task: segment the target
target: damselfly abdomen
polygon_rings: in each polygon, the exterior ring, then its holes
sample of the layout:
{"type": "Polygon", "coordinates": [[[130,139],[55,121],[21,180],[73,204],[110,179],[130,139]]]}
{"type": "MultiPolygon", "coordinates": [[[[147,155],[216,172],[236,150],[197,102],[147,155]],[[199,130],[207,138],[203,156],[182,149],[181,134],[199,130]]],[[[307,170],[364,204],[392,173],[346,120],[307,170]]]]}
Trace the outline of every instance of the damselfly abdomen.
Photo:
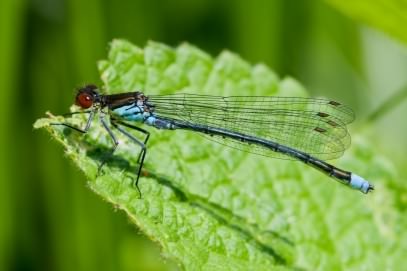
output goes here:
{"type": "MultiPolygon", "coordinates": [[[[139,91],[108,95],[100,94],[96,85],[88,85],[79,89],[76,98],[76,104],[83,109],[88,109],[89,117],[84,129],[77,128],[67,123],[53,123],[57,125],[63,125],[83,133],[88,132],[95,114],[100,113],[100,122],[115,143],[110,154],[113,154],[119,144],[112,127],[141,147],[138,158],[139,166],[134,184],[138,190],[138,182],[146,154],[149,135],[148,131],[135,125],[143,123],[158,129],[170,130],[181,129],[193,131],[208,135],[211,139],[231,147],[252,153],[267,156],[300,161],[315,168],[343,184],[360,191],[366,193],[374,189],[370,183],[358,175],[338,168],[324,161],[340,157],[350,143],[350,137],[347,130],[346,125],[353,121],[354,115],[353,111],[341,103],[329,100],[316,98],[249,96],[233,96],[227,97],[191,94],[153,95],[148,96],[139,91]],[[126,128],[134,129],[146,135],[144,140],[140,140],[127,131],[126,128]],[[109,116],[111,127],[106,120],[105,116],[109,116]]],[[[99,167],[99,172],[104,164],[104,160],[99,167]]]]}

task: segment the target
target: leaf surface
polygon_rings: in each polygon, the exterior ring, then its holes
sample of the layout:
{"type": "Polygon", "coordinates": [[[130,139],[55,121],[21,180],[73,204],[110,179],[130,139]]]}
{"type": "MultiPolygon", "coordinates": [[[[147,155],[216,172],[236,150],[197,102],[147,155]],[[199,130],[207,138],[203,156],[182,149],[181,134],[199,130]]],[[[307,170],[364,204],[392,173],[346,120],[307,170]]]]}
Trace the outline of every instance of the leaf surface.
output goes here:
{"type": "MultiPolygon", "coordinates": [[[[103,198],[125,212],[143,233],[160,245],[164,256],[173,259],[185,270],[284,270],[288,269],[331,270],[395,270],[402,265],[406,234],[402,229],[406,227],[405,205],[406,190],[397,195],[389,184],[395,184],[394,170],[387,160],[376,155],[372,147],[357,136],[350,151],[336,164],[372,180],[377,191],[366,196],[335,182],[315,170],[300,163],[267,158],[237,151],[212,142],[197,134],[186,131],[163,131],[145,127],[151,132],[145,167],[139,184],[142,194],[141,200],[137,190],[131,187],[137,166],[138,147],[119,136],[120,144],[116,153],[103,169],[104,174],[96,177],[97,167],[113,143],[96,118],[88,134],[83,135],[61,126],[52,126],[48,124],[63,121],[83,127],[87,116],[78,114],[66,119],[52,116],[35,122],[35,128],[45,127],[56,140],[64,145],[67,155],[87,175],[89,187],[103,198]]],[[[98,63],[106,94],[142,90],[147,94],[160,94],[184,91],[201,94],[224,95],[265,95],[306,96],[306,90],[292,78],[281,79],[264,64],[252,66],[234,54],[226,51],[215,59],[190,44],[183,44],[174,49],[152,41],[143,50],[121,39],[112,42],[108,58],[98,63]]]]}

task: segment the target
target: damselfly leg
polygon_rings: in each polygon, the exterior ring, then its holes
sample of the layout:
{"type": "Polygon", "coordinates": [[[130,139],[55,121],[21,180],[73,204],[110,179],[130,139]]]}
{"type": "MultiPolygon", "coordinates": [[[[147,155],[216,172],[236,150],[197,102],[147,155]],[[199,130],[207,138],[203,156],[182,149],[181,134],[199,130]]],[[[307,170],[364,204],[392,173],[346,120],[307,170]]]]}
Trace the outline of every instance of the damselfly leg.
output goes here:
{"type": "MultiPolygon", "coordinates": [[[[139,166],[137,170],[137,176],[135,180],[133,180],[132,184],[138,191],[141,198],[141,192],[138,186],[138,183],[141,172],[146,154],[146,145],[150,137],[150,133],[146,130],[141,128],[113,118],[111,118],[111,125],[128,138],[133,142],[140,146],[141,150],[137,159],[139,166]],[[138,131],[145,135],[144,141],[141,141],[118,125],[120,125],[138,131]]],[[[113,142],[113,147],[108,154],[102,161],[98,167],[97,174],[99,176],[103,167],[106,163],[113,155],[117,148],[119,144],[119,142],[113,132],[110,128],[106,120],[104,115],[100,115],[100,121],[102,125],[108,133],[113,142]]],[[[84,134],[88,132],[90,128],[95,112],[93,111],[88,111],[84,112],[75,112],[64,114],[64,116],[87,113],[90,114],[84,128],[80,128],[68,123],[63,122],[59,123],[51,123],[51,125],[61,125],[69,128],[84,134]]]]}
{"type": "Polygon", "coordinates": [[[139,176],[140,178],[142,168],[143,166],[146,153],[147,150],[146,145],[150,135],[149,132],[143,129],[136,126],[131,125],[124,122],[118,121],[112,121],[111,123],[115,128],[132,141],[141,147],[141,150],[138,157],[138,162],[139,166],[137,172],[137,176],[135,180],[134,179],[132,185],[137,189],[141,198],[141,192],[138,186],[139,176]],[[142,142],[134,136],[127,131],[118,125],[122,125],[124,126],[141,132],[142,133],[146,134],[146,139],[145,137],[144,143],[142,142]]]}
{"type": "Polygon", "coordinates": [[[85,128],[79,128],[72,125],[68,123],[51,123],[50,125],[58,126],[59,125],[64,126],[79,132],[82,133],[87,133],[91,125],[95,112],[93,111],[88,111],[84,112],[75,112],[63,114],[63,116],[67,116],[77,114],[84,114],[88,113],[89,115],[88,119],[86,123],[85,128]]]}
{"type": "Polygon", "coordinates": [[[100,118],[100,120],[103,126],[108,133],[112,140],[114,145],[113,147],[108,154],[102,161],[98,167],[98,170],[97,175],[99,176],[103,167],[106,163],[113,155],[117,148],[119,144],[119,143],[113,132],[109,127],[103,115],[101,115],[100,118]]]}
{"type": "MultiPolygon", "coordinates": [[[[150,133],[146,130],[134,125],[129,124],[125,122],[118,120],[114,120],[113,122],[117,124],[123,125],[124,126],[128,128],[136,130],[142,133],[146,136],[144,140],[144,145],[146,146],[150,136],[150,133]]],[[[142,152],[141,151],[138,157],[137,162],[138,163],[140,164],[140,161],[142,152]]]]}
{"type": "MultiPolygon", "coordinates": [[[[95,112],[93,109],[92,111],[78,112],[74,112],[63,114],[63,116],[70,116],[76,114],[86,114],[86,113],[90,114],[86,123],[85,128],[80,128],[73,125],[65,122],[57,123],[51,123],[51,125],[57,126],[59,125],[67,127],[76,131],[84,134],[88,132],[91,126],[93,118],[94,118],[95,112]]],[[[101,170],[109,158],[112,156],[116,149],[118,145],[118,141],[106,122],[103,115],[100,115],[100,120],[102,124],[103,127],[105,128],[109,135],[112,139],[114,146],[110,152],[109,153],[107,158],[104,158],[98,167],[97,174],[97,176],[99,176],[101,172],[101,170]]]]}

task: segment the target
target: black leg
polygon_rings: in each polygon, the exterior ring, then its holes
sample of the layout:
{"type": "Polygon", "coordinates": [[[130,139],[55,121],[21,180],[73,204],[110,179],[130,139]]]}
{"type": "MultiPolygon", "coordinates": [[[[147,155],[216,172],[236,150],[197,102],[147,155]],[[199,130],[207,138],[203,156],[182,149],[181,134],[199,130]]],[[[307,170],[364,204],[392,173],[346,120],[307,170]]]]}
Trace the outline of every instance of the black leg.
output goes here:
{"type": "Polygon", "coordinates": [[[75,112],[64,114],[64,116],[69,114],[69,115],[85,113],[89,113],[90,114],[88,119],[86,123],[86,125],[84,129],[79,128],[67,123],[51,123],[51,125],[61,125],[77,131],[83,133],[87,133],[91,125],[95,112],[93,111],[87,112],[75,112]]]}
{"type": "Polygon", "coordinates": [[[135,182],[134,180],[132,185],[138,190],[141,199],[141,192],[138,186],[139,176],[140,178],[142,168],[143,166],[147,148],[146,147],[145,143],[144,143],[140,141],[135,137],[131,134],[119,126],[118,124],[121,124],[127,127],[135,129],[142,132],[144,131],[147,133],[147,137],[145,141],[143,142],[147,142],[149,136],[148,132],[140,128],[139,127],[135,128],[136,126],[129,125],[125,125],[124,123],[117,121],[112,121],[112,125],[117,129],[124,135],[137,144],[142,148],[141,152],[140,152],[138,160],[139,160],[139,167],[137,171],[137,176],[135,182]]]}
{"type": "MultiPolygon", "coordinates": [[[[113,123],[122,125],[129,128],[136,130],[146,135],[145,139],[144,140],[144,145],[146,146],[150,136],[150,133],[146,130],[134,125],[129,124],[125,122],[118,120],[113,120],[113,123]]],[[[140,152],[138,159],[137,158],[137,163],[141,164],[140,161],[141,163],[142,153],[144,152],[140,152]]]]}
{"type": "Polygon", "coordinates": [[[104,116],[100,115],[100,120],[103,126],[110,136],[112,140],[114,145],[107,157],[103,159],[101,163],[98,167],[97,175],[99,176],[102,168],[105,164],[113,155],[116,150],[119,143],[114,134],[107,124],[105,119],[104,116]]]}

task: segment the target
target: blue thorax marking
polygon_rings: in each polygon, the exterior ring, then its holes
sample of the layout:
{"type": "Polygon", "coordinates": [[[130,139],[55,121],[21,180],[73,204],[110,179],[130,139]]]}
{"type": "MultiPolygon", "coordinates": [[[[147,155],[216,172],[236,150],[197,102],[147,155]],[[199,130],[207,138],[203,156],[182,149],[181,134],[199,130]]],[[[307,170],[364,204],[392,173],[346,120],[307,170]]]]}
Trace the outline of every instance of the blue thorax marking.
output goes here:
{"type": "Polygon", "coordinates": [[[113,114],[124,120],[131,121],[140,122],[154,127],[158,129],[174,129],[175,127],[169,122],[165,120],[158,119],[154,116],[152,112],[144,112],[143,106],[135,105],[126,105],[112,110],[113,114]]]}
{"type": "Polygon", "coordinates": [[[131,105],[122,106],[113,110],[112,109],[113,114],[125,120],[132,121],[141,122],[145,122],[150,125],[155,117],[149,112],[145,112],[142,106],[134,105],[135,104],[131,105]]]}

